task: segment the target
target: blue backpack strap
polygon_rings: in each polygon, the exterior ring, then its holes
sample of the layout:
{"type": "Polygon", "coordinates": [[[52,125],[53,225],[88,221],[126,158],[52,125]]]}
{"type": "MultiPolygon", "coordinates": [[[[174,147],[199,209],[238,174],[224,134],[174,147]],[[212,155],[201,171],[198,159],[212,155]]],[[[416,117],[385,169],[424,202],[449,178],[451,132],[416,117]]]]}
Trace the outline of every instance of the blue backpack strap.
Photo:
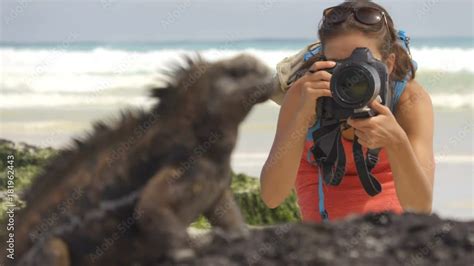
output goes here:
{"type": "Polygon", "coordinates": [[[327,210],[325,209],[324,196],[323,186],[322,173],[322,169],[319,169],[318,180],[318,200],[319,212],[323,221],[325,221],[329,220],[329,218],[327,210]]]}
{"type": "MultiPolygon", "coordinates": [[[[328,213],[325,208],[324,197],[323,185],[322,174],[322,170],[320,167],[318,170],[318,204],[319,212],[321,216],[321,219],[324,221],[328,220],[328,213]]],[[[306,140],[313,140],[312,136],[314,132],[315,131],[320,128],[320,120],[318,119],[312,127],[308,129],[308,134],[307,132],[306,140]]],[[[314,165],[317,166],[315,159],[310,149],[309,149],[307,153],[307,157],[306,159],[309,163],[314,165]]]]}
{"type": "Polygon", "coordinates": [[[304,54],[304,60],[305,62],[309,60],[312,57],[318,54],[321,50],[321,45],[319,45],[314,48],[310,50],[304,54]]]}
{"type": "Polygon", "coordinates": [[[411,53],[409,51],[409,45],[410,39],[409,37],[404,30],[398,30],[397,34],[398,36],[398,38],[402,45],[402,47],[408,51],[411,57],[411,53]]]}
{"type": "MultiPolygon", "coordinates": [[[[322,169],[319,169],[318,186],[318,202],[319,212],[323,221],[328,220],[328,214],[325,208],[324,199],[323,183],[322,176],[322,169]]],[[[308,140],[313,140],[313,132],[320,128],[320,122],[318,118],[314,125],[310,128],[308,130],[306,138],[308,140]]],[[[308,61],[312,57],[319,53],[321,49],[321,46],[318,46],[313,49],[307,52],[304,56],[304,61],[308,61]]],[[[313,155],[309,149],[307,155],[307,161],[311,164],[316,165],[315,159],[313,155]]]]}
{"type": "MultiPolygon", "coordinates": [[[[392,100],[392,113],[395,113],[397,104],[398,104],[401,95],[405,89],[408,82],[409,78],[411,75],[411,73],[407,73],[407,74],[403,80],[400,80],[394,81],[394,86],[392,100]]],[[[409,46],[410,39],[407,35],[405,31],[399,29],[398,34],[398,38],[401,45],[408,53],[411,59],[411,54],[409,46]]],[[[417,65],[416,61],[412,59],[412,63],[415,69],[417,69],[417,65]]]]}
{"type": "MultiPolygon", "coordinates": [[[[314,141],[312,136],[313,132],[317,130],[319,127],[319,121],[317,121],[317,122],[313,127],[309,128],[307,133],[306,140],[314,141]]],[[[310,149],[308,149],[306,157],[307,162],[314,165],[316,164],[315,159],[310,149]]]]}
{"type": "MultiPolygon", "coordinates": [[[[307,61],[312,57],[318,54],[321,50],[321,45],[316,46],[316,47],[305,53],[304,58],[305,63],[307,61]]],[[[306,140],[311,140],[312,142],[313,138],[312,135],[314,131],[316,131],[320,126],[319,120],[318,118],[314,125],[310,128],[309,128],[307,133],[306,140]]],[[[312,154],[310,150],[308,150],[306,158],[309,163],[314,165],[316,164],[315,160],[312,160],[312,154]]]]}
{"type": "Polygon", "coordinates": [[[395,81],[394,88],[394,93],[392,97],[392,110],[391,110],[393,114],[396,112],[396,108],[401,96],[406,87],[407,82],[407,78],[406,78],[401,81],[395,81]]]}
{"type": "MultiPolygon", "coordinates": [[[[411,59],[411,52],[409,46],[410,41],[410,37],[406,34],[406,32],[402,30],[398,30],[398,33],[397,33],[399,41],[400,42],[402,47],[407,51],[411,59]]],[[[412,59],[412,63],[415,69],[417,69],[417,62],[412,59]]]]}

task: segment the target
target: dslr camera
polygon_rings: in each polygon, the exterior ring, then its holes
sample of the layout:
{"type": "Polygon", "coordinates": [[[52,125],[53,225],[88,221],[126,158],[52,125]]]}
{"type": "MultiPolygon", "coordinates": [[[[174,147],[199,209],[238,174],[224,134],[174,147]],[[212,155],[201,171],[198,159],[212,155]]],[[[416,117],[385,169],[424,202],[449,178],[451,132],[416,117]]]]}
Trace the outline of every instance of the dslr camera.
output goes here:
{"type": "Polygon", "coordinates": [[[336,122],[346,120],[350,117],[355,118],[365,118],[377,115],[374,110],[367,105],[374,100],[379,100],[383,105],[390,106],[392,97],[388,82],[388,71],[386,65],[380,61],[374,58],[372,54],[368,48],[356,48],[348,58],[342,60],[336,61],[336,66],[325,70],[332,74],[330,82],[330,89],[332,93],[332,97],[320,97],[317,101],[317,116],[326,122],[332,121],[336,122]]]}

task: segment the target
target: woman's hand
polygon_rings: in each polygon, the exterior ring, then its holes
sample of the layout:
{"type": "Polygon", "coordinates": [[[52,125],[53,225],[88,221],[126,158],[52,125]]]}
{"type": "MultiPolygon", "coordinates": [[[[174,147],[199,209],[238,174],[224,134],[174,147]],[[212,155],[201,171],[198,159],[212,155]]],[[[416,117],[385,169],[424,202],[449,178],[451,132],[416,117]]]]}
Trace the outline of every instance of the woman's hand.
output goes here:
{"type": "Polygon", "coordinates": [[[261,197],[264,203],[270,208],[274,208],[280,205],[290,194],[294,186],[304,148],[308,128],[311,119],[315,117],[315,104],[318,97],[325,96],[331,96],[329,89],[329,82],[331,75],[325,71],[317,71],[319,70],[333,67],[335,63],[321,61],[313,64],[310,69],[316,73],[308,73],[293,83],[285,95],[280,111],[278,119],[277,128],[273,144],[260,176],[261,188],[261,197]]]}
{"type": "Polygon", "coordinates": [[[301,93],[300,97],[298,113],[303,115],[306,117],[314,117],[316,108],[316,102],[319,97],[327,96],[331,96],[329,82],[331,78],[331,74],[324,70],[335,66],[335,62],[331,61],[317,61],[311,66],[309,71],[302,77],[295,82],[295,86],[301,86],[301,93]]]}
{"type": "Polygon", "coordinates": [[[404,130],[402,128],[398,123],[389,108],[374,100],[370,105],[370,107],[377,111],[378,115],[370,118],[362,119],[348,119],[347,123],[355,129],[355,134],[358,138],[358,142],[363,146],[372,149],[384,147],[392,147],[404,141],[407,137],[404,130]]]}

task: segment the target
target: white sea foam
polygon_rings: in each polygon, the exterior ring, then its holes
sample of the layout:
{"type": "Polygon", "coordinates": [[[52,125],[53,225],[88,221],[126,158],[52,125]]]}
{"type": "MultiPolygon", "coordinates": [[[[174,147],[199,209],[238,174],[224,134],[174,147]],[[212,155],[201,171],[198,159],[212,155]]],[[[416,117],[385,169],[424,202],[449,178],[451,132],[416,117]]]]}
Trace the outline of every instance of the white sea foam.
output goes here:
{"type": "Polygon", "coordinates": [[[430,95],[431,97],[432,102],[435,107],[443,107],[452,109],[465,108],[469,108],[473,109],[474,107],[474,93],[459,94],[451,93],[452,94],[444,93],[438,93],[430,95]]]}
{"type": "MultiPolygon", "coordinates": [[[[158,70],[168,69],[173,62],[180,62],[183,55],[193,55],[194,51],[179,49],[165,49],[141,52],[100,48],[85,51],[77,50],[31,49],[0,48],[0,64],[1,72],[0,87],[2,94],[0,105],[5,108],[19,108],[23,106],[48,106],[89,104],[100,105],[116,104],[127,100],[138,105],[145,101],[142,96],[146,86],[156,82],[158,70]],[[85,97],[70,96],[71,93],[77,94],[84,93],[85,97]],[[28,100],[23,94],[28,92],[28,100]]],[[[420,71],[434,71],[436,75],[454,73],[462,71],[468,75],[474,72],[474,64],[472,64],[474,49],[446,48],[418,48],[411,51],[419,66],[420,71]]],[[[248,48],[241,50],[230,50],[208,49],[200,51],[201,56],[211,61],[230,57],[242,52],[248,53],[256,56],[272,68],[283,58],[296,52],[296,50],[269,50],[248,48]]],[[[450,94],[431,91],[433,102],[436,107],[458,108],[463,107],[474,108],[472,88],[466,88],[459,92],[450,94]]]]}
{"type": "Polygon", "coordinates": [[[26,94],[9,94],[0,96],[0,107],[3,109],[18,109],[27,107],[32,108],[70,107],[104,107],[111,106],[109,107],[126,106],[149,107],[155,100],[145,96],[114,96],[108,95],[104,96],[86,95],[65,95],[54,93],[56,94],[36,94],[38,93],[26,94]]]}
{"type": "MultiPolygon", "coordinates": [[[[190,50],[176,49],[165,49],[141,52],[100,48],[85,51],[73,50],[61,50],[0,48],[2,72],[11,73],[33,73],[38,75],[52,73],[82,74],[93,73],[97,74],[124,73],[146,73],[153,72],[157,69],[168,65],[171,61],[179,59],[180,55],[194,53],[190,50]]],[[[474,65],[472,61],[474,57],[474,48],[467,49],[457,48],[431,48],[415,48],[411,50],[413,57],[418,63],[421,69],[426,70],[458,71],[463,70],[474,72],[474,65]]],[[[295,50],[267,50],[248,48],[240,50],[232,50],[208,49],[199,51],[206,59],[213,60],[234,55],[245,51],[256,56],[273,68],[279,60],[298,51],[295,50]]]]}
{"type": "Polygon", "coordinates": [[[473,62],[474,58],[474,49],[448,48],[422,48],[418,49],[411,49],[412,56],[417,63],[420,70],[429,70],[445,72],[454,72],[463,71],[474,72],[474,66],[473,62]]]}

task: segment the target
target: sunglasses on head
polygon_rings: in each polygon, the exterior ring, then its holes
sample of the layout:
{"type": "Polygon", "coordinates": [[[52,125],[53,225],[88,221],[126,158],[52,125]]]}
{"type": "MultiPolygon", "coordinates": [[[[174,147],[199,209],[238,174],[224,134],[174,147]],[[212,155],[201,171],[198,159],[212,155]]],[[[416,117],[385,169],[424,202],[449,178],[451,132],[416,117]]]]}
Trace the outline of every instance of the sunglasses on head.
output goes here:
{"type": "Polygon", "coordinates": [[[368,25],[374,25],[380,23],[383,18],[388,28],[387,18],[385,14],[382,10],[372,7],[361,7],[357,8],[344,6],[336,6],[325,9],[323,12],[324,23],[333,24],[337,24],[343,22],[352,14],[357,21],[363,24],[368,25]]]}

